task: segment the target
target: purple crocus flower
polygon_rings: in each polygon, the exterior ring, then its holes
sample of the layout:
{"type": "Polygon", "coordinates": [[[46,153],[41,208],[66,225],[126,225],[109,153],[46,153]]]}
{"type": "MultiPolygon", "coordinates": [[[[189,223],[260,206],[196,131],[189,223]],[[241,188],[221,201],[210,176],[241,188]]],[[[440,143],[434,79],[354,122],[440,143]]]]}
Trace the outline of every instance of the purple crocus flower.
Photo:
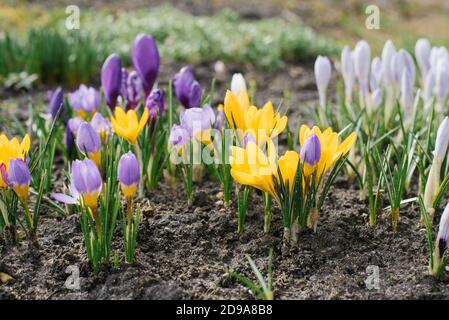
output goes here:
{"type": "Polygon", "coordinates": [[[133,71],[129,73],[129,74],[126,85],[127,85],[127,103],[128,101],[127,107],[128,109],[132,109],[136,108],[139,103],[139,101],[143,99],[144,93],[144,91],[141,79],[136,71],[133,71]]]}
{"type": "Polygon", "coordinates": [[[202,108],[191,108],[181,113],[180,118],[181,126],[187,130],[191,136],[199,132],[209,129],[211,126],[211,119],[210,115],[208,111],[202,108]]]}
{"type": "Polygon", "coordinates": [[[74,186],[78,192],[82,195],[85,204],[93,210],[97,209],[97,202],[98,196],[101,191],[102,187],[102,180],[101,175],[97,166],[92,160],[86,158],[83,160],[75,160],[72,164],[72,170],[71,177],[73,181],[74,186]]]}
{"type": "Polygon", "coordinates": [[[93,127],[89,123],[83,122],[79,127],[76,136],[76,143],[78,148],[80,152],[88,156],[92,160],[99,166],[101,162],[101,155],[100,151],[101,145],[101,141],[100,137],[93,127]]]}
{"type": "Polygon", "coordinates": [[[132,52],[132,62],[135,69],[142,80],[142,83],[145,91],[146,97],[150,93],[152,89],[156,79],[158,75],[160,63],[160,58],[158,50],[156,43],[152,37],[148,35],[144,34],[139,34],[136,38],[133,45],[132,52]]]}
{"type": "Polygon", "coordinates": [[[55,118],[58,111],[62,104],[62,108],[60,114],[61,120],[62,118],[64,122],[66,121],[65,117],[66,113],[66,110],[64,104],[64,100],[63,91],[61,87],[59,87],[54,91],[48,91],[48,97],[50,102],[49,106],[49,110],[51,115],[53,119],[55,118]]]}
{"type": "Polygon", "coordinates": [[[86,113],[90,115],[96,112],[99,106],[101,101],[100,94],[96,89],[92,87],[88,87],[82,83],[77,91],[75,91],[68,94],[68,98],[70,105],[77,114],[83,117],[86,113]]]}
{"type": "Polygon", "coordinates": [[[182,127],[183,126],[177,125],[175,123],[171,129],[169,140],[170,144],[171,144],[176,147],[180,147],[186,144],[189,140],[191,136],[190,137],[189,131],[182,127]]]}
{"type": "Polygon", "coordinates": [[[300,155],[300,159],[308,164],[312,166],[317,164],[319,162],[321,155],[321,150],[320,141],[318,137],[314,134],[311,134],[305,141],[303,146],[301,148],[300,155]]]}
{"type": "Polygon", "coordinates": [[[177,98],[185,108],[195,108],[200,106],[200,104],[202,93],[202,89],[200,85],[194,77],[193,72],[189,66],[185,66],[174,76],[173,81],[174,91],[177,98]]]}
{"type": "Polygon", "coordinates": [[[14,159],[9,160],[8,173],[7,177],[3,177],[3,181],[7,182],[8,186],[12,188],[21,200],[24,201],[28,198],[28,194],[29,186],[31,180],[31,176],[30,171],[26,163],[22,159],[18,158],[14,159]]]}
{"type": "Polygon", "coordinates": [[[106,103],[112,111],[114,109],[117,103],[117,99],[120,94],[121,84],[122,80],[121,71],[121,62],[120,57],[116,54],[111,54],[105,61],[102,67],[101,74],[101,82],[103,89],[105,97],[106,103]]]}
{"type": "Polygon", "coordinates": [[[68,154],[71,155],[73,151],[74,145],[74,136],[72,131],[69,126],[66,127],[65,138],[65,143],[68,154]]]}
{"type": "Polygon", "coordinates": [[[118,166],[118,179],[121,185],[122,190],[124,194],[127,199],[131,199],[135,193],[140,180],[140,168],[139,163],[135,155],[130,151],[129,152],[121,156],[118,166]]]}
{"type": "Polygon", "coordinates": [[[90,124],[95,131],[97,132],[100,137],[102,142],[104,142],[106,135],[108,134],[111,129],[111,124],[110,120],[104,117],[99,113],[95,113],[90,122],[90,124]]]}
{"type": "Polygon", "coordinates": [[[145,106],[148,110],[149,115],[149,119],[154,119],[158,117],[158,116],[162,116],[165,110],[164,101],[164,94],[162,90],[160,89],[154,89],[151,93],[147,98],[145,104],[145,106]]]}
{"type": "Polygon", "coordinates": [[[221,130],[225,128],[226,124],[226,117],[222,105],[219,105],[218,107],[215,124],[215,128],[219,130],[221,130]]]}

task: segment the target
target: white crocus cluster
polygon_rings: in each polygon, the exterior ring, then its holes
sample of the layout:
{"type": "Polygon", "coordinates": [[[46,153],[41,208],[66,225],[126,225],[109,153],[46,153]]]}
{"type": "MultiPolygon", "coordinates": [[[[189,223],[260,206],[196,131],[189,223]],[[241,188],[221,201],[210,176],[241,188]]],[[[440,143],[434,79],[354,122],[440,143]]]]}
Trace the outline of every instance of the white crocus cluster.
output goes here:
{"type": "Polygon", "coordinates": [[[441,167],[445,157],[447,151],[449,140],[449,118],[445,117],[440,125],[438,129],[437,134],[435,145],[435,149],[433,153],[434,157],[432,163],[425,189],[424,198],[424,204],[430,216],[433,217],[434,212],[433,205],[433,201],[438,189],[440,185],[440,179],[441,167]]]}

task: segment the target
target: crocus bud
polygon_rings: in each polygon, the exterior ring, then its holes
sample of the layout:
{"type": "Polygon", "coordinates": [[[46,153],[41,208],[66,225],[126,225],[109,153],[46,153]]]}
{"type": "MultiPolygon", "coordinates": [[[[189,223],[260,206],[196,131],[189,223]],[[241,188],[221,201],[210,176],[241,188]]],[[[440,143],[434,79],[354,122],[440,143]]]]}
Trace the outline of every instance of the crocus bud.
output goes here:
{"type": "Polygon", "coordinates": [[[55,118],[58,111],[61,106],[62,106],[61,113],[60,111],[60,116],[64,121],[66,111],[65,109],[64,102],[63,91],[61,87],[58,87],[55,91],[51,92],[48,93],[49,101],[50,99],[49,110],[51,115],[53,119],[55,118]]]}
{"type": "Polygon", "coordinates": [[[188,130],[179,125],[174,124],[171,129],[169,139],[169,143],[174,146],[177,147],[181,147],[185,145],[189,140],[191,136],[190,135],[188,130]]]}
{"type": "Polygon", "coordinates": [[[345,97],[347,102],[350,102],[352,99],[352,92],[355,81],[355,77],[354,64],[353,55],[349,47],[345,46],[342,51],[341,58],[341,70],[344,81],[345,89],[345,97]]]}
{"type": "Polygon", "coordinates": [[[362,102],[365,103],[365,97],[368,90],[368,80],[370,68],[371,58],[370,48],[368,44],[365,40],[360,40],[357,44],[355,48],[354,56],[355,62],[355,73],[357,77],[359,84],[360,93],[362,102]]]}
{"type": "Polygon", "coordinates": [[[92,160],[86,158],[83,160],[76,160],[72,163],[72,167],[71,176],[73,183],[77,191],[81,194],[85,204],[92,210],[96,209],[98,205],[97,200],[102,188],[102,180],[101,175],[97,166],[92,160]]]}
{"type": "Polygon", "coordinates": [[[445,103],[449,92],[449,61],[442,59],[438,62],[435,78],[435,91],[437,103],[437,107],[439,112],[443,112],[445,103]]]}
{"type": "Polygon", "coordinates": [[[430,68],[430,56],[431,46],[429,40],[426,38],[422,38],[418,40],[417,41],[415,45],[415,55],[422,77],[422,79],[425,79],[428,71],[430,68]]]}
{"type": "Polygon", "coordinates": [[[382,51],[382,69],[383,79],[385,82],[385,86],[387,86],[393,81],[392,79],[391,62],[393,58],[396,53],[396,49],[392,41],[388,40],[385,44],[382,51]]]}
{"type": "Polygon", "coordinates": [[[438,248],[440,260],[442,258],[448,246],[449,236],[449,203],[445,208],[440,220],[439,227],[436,244],[438,248]]]}
{"type": "Polygon", "coordinates": [[[130,71],[127,81],[127,109],[135,109],[139,103],[143,98],[145,94],[143,85],[141,79],[136,71],[132,71],[131,73],[130,71]]]}
{"type": "Polygon", "coordinates": [[[236,73],[234,74],[233,74],[231,82],[231,91],[235,94],[237,97],[241,90],[247,90],[245,79],[241,73],[236,73]]]}
{"type": "Polygon", "coordinates": [[[199,83],[195,79],[192,71],[190,67],[185,66],[174,76],[173,81],[174,91],[177,98],[185,108],[195,108],[200,106],[201,97],[202,93],[202,89],[199,83]]]}
{"type": "Polygon", "coordinates": [[[435,145],[434,156],[426,184],[424,195],[424,204],[430,215],[432,218],[434,213],[433,204],[433,200],[438,188],[440,184],[440,176],[442,163],[444,159],[446,154],[449,141],[449,118],[445,117],[438,129],[437,134],[435,145]]]}
{"type": "Polygon", "coordinates": [[[371,67],[370,88],[372,92],[379,88],[383,80],[382,67],[382,62],[379,57],[376,56],[372,61],[371,66],[371,67]]]}
{"type": "Polygon", "coordinates": [[[78,90],[75,91],[68,94],[68,98],[70,105],[75,113],[79,116],[84,117],[87,113],[87,115],[92,116],[97,110],[100,104],[101,100],[99,92],[95,88],[91,87],[87,87],[85,84],[81,84],[78,90]]]}
{"type": "Polygon", "coordinates": [[[438,66],[438,62],[441,60],[444,60],[449,61],[449,54],[446,48],[444,47],[434,47],[431,49],[430,56],[430,64],[432,69],[436,70],[438,66]]]}
{"type": "Polygon", "coordinates": [[[111,129],[111,123],[108,118],[103,117],[99,112],[95,113],[90,122],[90,124],[95,131],[97,132],[100,137],[101,141],[104,142],[106,137],[110,131],[111,129]]]}
{"type": "Polygon", "coordinates": [[[330,60],[326,57],[322,56],[318,56],[315,62],[314,69],[316,83],[319,95],[320,105],[323,106],[326,104],[326,92],[331,76],[331,65],[330,60]]]}
{"type": "Polygon", "coordinates": [[[118,166],[118,179],[120,183],[121,187],[123,193],[127,199],[131,199],[136,192],[140,179],[140,168],[139,163],[135,155],[130,151],[129,152],[121,156],[118,166]]]}
{"type": "Polygon", "coordinates": [[[149,119],[154,119],[163,115],[165,110],[164,101],[164,94],[162,90],[160,89],[154,89],[151,93],[147,98],[145,103],[145,107],[148,109],[149,119]]]}
{"type": "Polygon", "coordinates": [[[113,110],[117,103],[117,99],[121,92],[122,75],[121,74],[121,62],[120,57],[116,54],[111,54],[105,61],[102,67],[101,74],[101,82],[105,96],[106,104],[113,110]]]}
{"type": "Polygon", "coordinates": [[[401,97],[400,99],[402,108],[405,113],[409,113],[412,108],[413,102],[413,85],[409,70],[408,69],[404,69],[402,74],[401,81],[401,97]]]}
{"type": "Polygon", "coordinates": [[[19,159],[11,159],[9,162],[7,179],[2,178],[7,181],[9,186],[14,190],[17,195],[22,201],[26,201],[28,198],[29,192],[29,186],[31,178],[30,172],[28,167],[26,163],[22,159],[18,158],[19,159]]]}
{"type": "Polygon", "coordinates": [[[309,165],[312,166],[316,165],[319,161],[321,156],[321,147],[319,138],[314,134],[310,134],[308,138],[305,141],[303,146],[301,146],[300,155],[300,159],[309,165]]]}
{"type": "Polygon", "coordinates": [[[135,69],[142,80],[142,82],[146,96],[149,95],[152,90],[157,77],[159,72],[160,60],[158,49],[156,43],[153,38],[149,35],[143,34],[139,34],[136,38],[133,45],[132,52],[132,62],[135,69]]]}
{"type": "Polygon", "coordinates": [[[382,102],[383,97],[382,94],[382,90],[379,88],[375,89],[371,95],[371,104],[374,109],[377,109],[380,105],[382,102]]]}
{"type": "Polygon", "coordinates": [[[202,108],[191,108],[180,114],[180,120],[181,126],[188,130],[191,136],[197,133],[209,129],[211,126],[211,119],[209,113],[202,108]]]}
{"type": "Polygon", "coordinates": [[[79,127],[76,136],[76,143],[78,148],[80,152],[87,156],[96,163],[97,167],[101,165],[101,155],[100,151],[101,147],[101,141],[100,137],[93,127],[89,123],[83,122],[79,127]]]}

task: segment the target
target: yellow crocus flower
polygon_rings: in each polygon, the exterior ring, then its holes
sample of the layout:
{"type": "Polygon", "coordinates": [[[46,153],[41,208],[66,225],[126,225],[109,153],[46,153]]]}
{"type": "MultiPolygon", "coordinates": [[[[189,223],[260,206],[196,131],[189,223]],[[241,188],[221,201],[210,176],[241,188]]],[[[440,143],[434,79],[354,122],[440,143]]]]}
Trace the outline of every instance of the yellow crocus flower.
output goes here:
{"type": "Polygon", "coordinates": [[[241,141],[246,134],[251,134],[256,140],[259,145],[260,145],[266,142],[265,137],[273,138],[280,134],[285,129],[288,119],[286,115],[281,117],[280,113],[274,113],[274,109],[272,103],[268,102],[260,109],[255,106],[250,106],[247,91],[242,89],[237,96],[228,90],[225,97],[224,104],[224,111],[231,128],[241,130],[240,135],[244,135],[239,137],[241,141]]]}
{"type": "Polygon", "coordinates": [[[115,107],[114,116],[111,117],[111,121],[112,127],[115,133],[126,140],[133,145],[136,143],[138,136],[140,132],[146,124],[149,116],[148,111],[145,107],[139,122],[137,114],[133,109],[129,110],[125,113],[124,110],[119,107],[115,107]]]}
{"type": "MultiPolygon", "coordinates": [[[[311,134],[315,134],[318,138],[320,142],[321,152],[320,158],[318,162],[315,166],[317,171],[317,181],[320,181],[321,177],[331,168],[333,164],[343,156],[346,155],[354,144],[357,136],[355,132],[352,132],[341,144],[339,141],[339,137],[337,133],[333,131],[330,127],[322,131],[317,127],[310,128],[306,125],[301,125],[299,139],[301,147],[303,146],[305,141],[311,134]]],[[[305,176],[312,174],[315,170],[307,170],[305,169],[305,176]]]]}
{"type": "Polygon", "coordinates": [[[245,149],[238,147],[232,145],[231,150],[230,162],[231,168],[231,175],[235,181],[243,185],[248,185],[270,194],[275,197],[276,197],[273,177],[276,172],[276,168],[273,157],[275,151],[274,146],[268,146],[268,158],[265,154],[254,142],[251,141],[247,144],[245,149]]]}
{"type": "MultiPolygon", "coordinates": [[[[25,135],[21,142],[15,137],[10,140],[3,133],[0,137],[0,167],[7,172],[8,167],[10,159],[15,159],[19,158],[25,161],[26,155],[28,154],[30,147],[30,137],[27,135],[25,135]]],[[[6,184],[3,180],[1,173],[0,175],[0,188],[6,188],[6,184]]]]}
{"type": "MultiPolygon", "coordinates": [[[[279,170],[281,174],[283,181],[284,185],[288,184],[290,193],[292,192],[299,161],[300,157],[296,151],[287,151],[283,156],[279,158],[278,163],[279,170]]],[[[279,181],[279,176],[278,179],[279,181]]]]}

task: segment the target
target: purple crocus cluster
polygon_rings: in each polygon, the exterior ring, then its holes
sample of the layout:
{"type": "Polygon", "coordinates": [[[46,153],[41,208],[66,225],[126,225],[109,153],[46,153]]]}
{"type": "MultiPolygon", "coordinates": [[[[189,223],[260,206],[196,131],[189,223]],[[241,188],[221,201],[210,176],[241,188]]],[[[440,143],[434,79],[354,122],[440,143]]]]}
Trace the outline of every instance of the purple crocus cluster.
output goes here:
{"type": "Polygon", "coordinates": [[[68,94],[68,100],[73,111],[79,116],[84,117],[87,115],[93,115],[98,109],[100,105],[101,101],[100,93],[96,89],[92,87],[88,87],[82,83],[77,91],[75,91],[68,94]]]}
{"type": "Polygon", "coordinates": [[[137,107],[140,102],[144,102],[151,94],[159,72],[160,58],[156,43],[152,37],[144,34],[139,34],[136,38],[133,45],[131,55],[134,70],[129,71],[122,67],[121,58],[116,54],[111,54],[104,62],[101,73],[101,81],[105,97],[106,103],[112,111],[116,107],[120,99],[127,109],[133,109],[137,107]]]}

